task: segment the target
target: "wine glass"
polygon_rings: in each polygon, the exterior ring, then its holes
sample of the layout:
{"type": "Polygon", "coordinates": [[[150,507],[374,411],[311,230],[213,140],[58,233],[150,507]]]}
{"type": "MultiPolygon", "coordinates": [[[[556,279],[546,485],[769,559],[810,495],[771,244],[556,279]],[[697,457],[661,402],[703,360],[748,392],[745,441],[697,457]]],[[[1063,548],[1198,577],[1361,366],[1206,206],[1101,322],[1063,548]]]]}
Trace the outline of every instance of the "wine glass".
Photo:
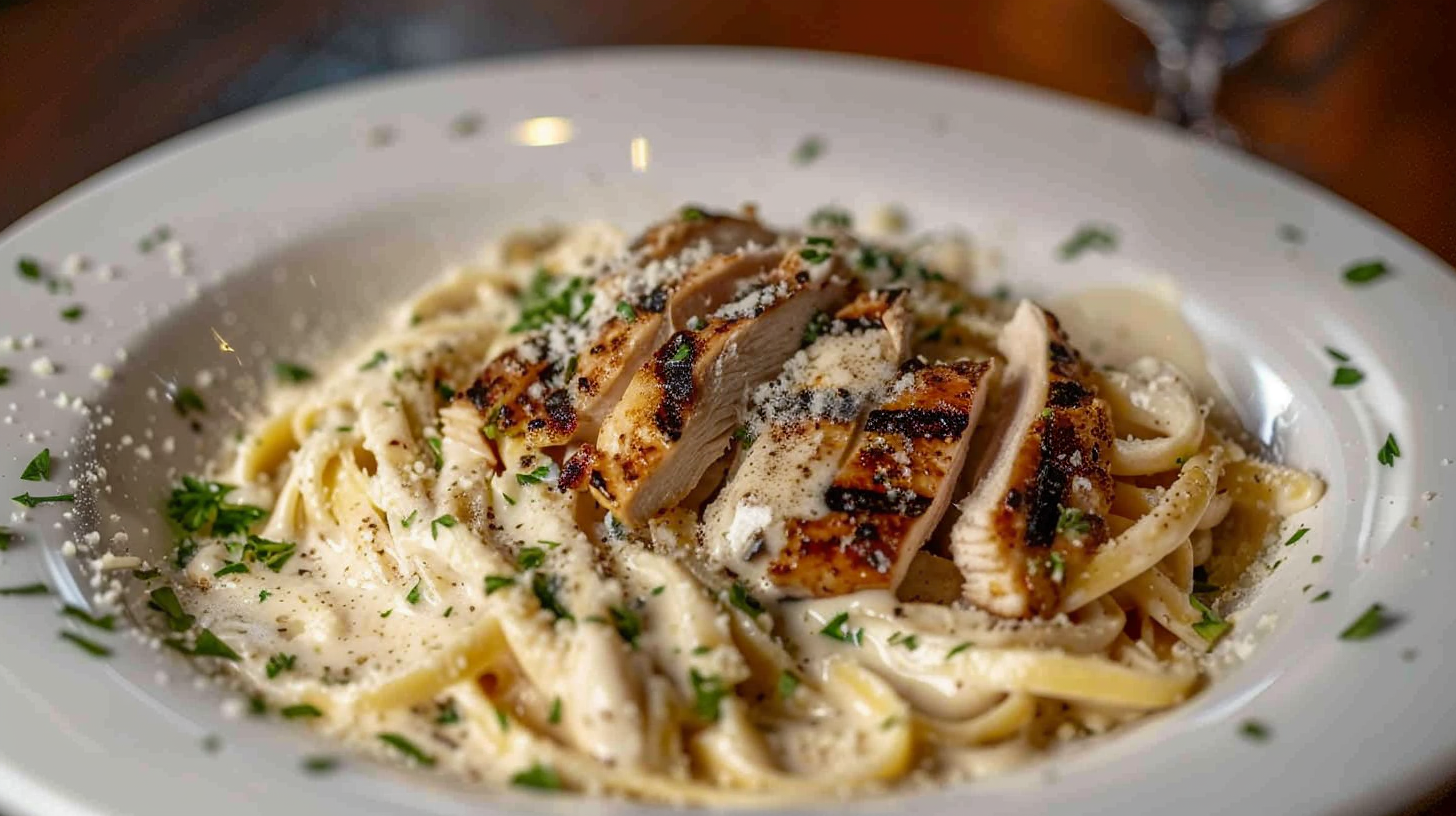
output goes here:
{"type": "Polygon", "coordinates": [[[1236,144],[1239,140],[1237,132],[1217,118],[1213,108],[1224,70],[1253,54],[1262,44],[1267,28],[1305,11],[1322,0],[1109,0],[1123,16],[1141,28],[1153,42],[1159,66],[1155,115],[1184,128],[1236,144]]]}

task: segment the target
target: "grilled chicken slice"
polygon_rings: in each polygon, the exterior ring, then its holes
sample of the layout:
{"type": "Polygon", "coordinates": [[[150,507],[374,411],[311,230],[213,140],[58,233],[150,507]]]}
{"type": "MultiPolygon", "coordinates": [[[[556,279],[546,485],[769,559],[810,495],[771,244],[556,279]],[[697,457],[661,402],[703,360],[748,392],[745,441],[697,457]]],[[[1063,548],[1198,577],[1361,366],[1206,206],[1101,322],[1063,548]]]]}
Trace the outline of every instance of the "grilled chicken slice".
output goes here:
{"type": "Polygon", "coordinates": [[[481,413],[492,436],[523,436],[532,449],[595,438],[605,413],[619,400],[631,376],[676,328],[732,299],[740,284],[777,266],[783,253],[766,248],[779,237],[754,221],[688,209],[679,217],[653,226],[634,242],[626,267],[604,277],[594,286],[595,307],[582,316],[585,325],[553,326],[533,334],[492,360],[466,395],[481,413]]]}
{"type": "Polygon", "coordinates": [[[764,247],[774,244],[779,236],[759,223],[752,212],[743,217],[708,212],[688,205],[680,210],[677,218],[665,220],[648,228],[630,245],[630,249],[650,259],[663,259],[677,255],[690,246],[704,240],[708,240],[714,253],[726,253],[752,245],[764,247]]]}
{"type": "Polygon", "coordinates": [[[825,511],[823,499],[852,445],[866,409],[885,391],[909,353],[912,320],[899,301],[904,290],[864,293],[835,313],[831,322],[815,321],[805,339],[812,341],[788,362],[779,377],[754,391],[752,416],[740,436],[742,442],[727,483],[704,512],[700,540],[707,558],[767,592],[773,588],[764,581],[767,567],[785,546],[784,525],[788,519],[825,511]]]}
{"type": "Polygon", "coordinates": [[[887,399],[868,414],[856,443],[822,499],[829,512],[822,515],[789,519],[785,527],[785,546],[768,568],[769,577],[785,594],[824,597],[871,589],[895,589],[904,577],[911,561],[946,511],[966,457],[969,440],[984,407],[996,369],[994,361],[924,364],[912,359],[887,399]]]}
{"type": "Polygon", "coordinates": [[[994,614],[1011,618],[1050,617],[1056,614],[1066,576],[1075,574],[1110,536],[1106,519],[1115,487],[1109,469],[1113,432],[1108,405],[1097,396],[1088,368],[1051,315],[1029,301],[1022,301],[996,342],[1006,362],[998,424],[971,494],[960,505],[961,515],[951,532],[951,554],[965,577],[964,592],[970,602],[994,614]]]}
{"type": "Polygon", "coordinates": [[[659,511],[688,494],[711,463],[722,454],[751,390],[774,376],[798,349],[806,328],[816,312],[837,309],[848,297],[847,274],[837,254],[806,250],[788,256],[762,283],[710,315],[703,329],[678,331],[669,338],[633,376],[620,402],[604,420],[597,442],[597,463],[587,480],[596,499],[623,524],[638,528],[659,511]]]}

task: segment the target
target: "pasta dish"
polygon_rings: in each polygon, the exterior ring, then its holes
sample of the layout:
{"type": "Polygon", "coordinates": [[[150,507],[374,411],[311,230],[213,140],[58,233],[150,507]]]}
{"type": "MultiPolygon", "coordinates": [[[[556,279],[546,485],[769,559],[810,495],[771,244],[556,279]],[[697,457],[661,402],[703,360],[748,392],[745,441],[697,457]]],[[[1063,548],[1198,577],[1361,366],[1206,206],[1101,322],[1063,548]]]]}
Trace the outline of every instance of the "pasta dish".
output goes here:
{"type": "Polygon", "coordinates": [[[1206,681],[1208,654],[1233,625],[1220,614],[1286,516],[1312,505],[1324,492],[1317,477],[1258,458],[1239,429],[1217,420],[1199,372],[1151,355],[1107,367],[1038,302],[977,294],[966,258],[933,241],[862,240],[831,212],[804,230],[773,229],[755,216],[684,208],[627,243],[612,227],[595,223],[512,235],[478,265],[451,271],[402,307],[374,337],[318,372],[286,363],[264,407],[203,475],[179,481],[166,507],[180,540],[169,587],[150,595],[184,652],[216,658],[266,707],[371,753],[483,783],[709,805],[806,800],[972,779],[1185,702],[1206,681]]]}

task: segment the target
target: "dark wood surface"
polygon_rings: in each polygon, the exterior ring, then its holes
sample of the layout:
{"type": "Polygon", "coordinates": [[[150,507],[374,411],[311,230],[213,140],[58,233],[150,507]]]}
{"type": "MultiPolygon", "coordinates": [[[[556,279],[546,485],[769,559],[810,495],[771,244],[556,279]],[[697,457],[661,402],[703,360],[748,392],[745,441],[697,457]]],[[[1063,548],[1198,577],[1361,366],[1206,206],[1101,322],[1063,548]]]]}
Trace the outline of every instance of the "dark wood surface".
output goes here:
{"type": "MultiPolygon", "coordinates": [[[[1151,48],[1141,33],[1098,0],[652,0],[93,0],[0,0],[0,229],[84,178],[150,145],[219,116],[312,88],[393,70],[496,55],[585,46],[644,44],[728,44],[780,46],[871,54],[962,68],[1038,85],[1139,113],[1151,109],[1151,48]]],[[[1331,0],[1271,33],[1265,48],[1230,72],[1220,102],[1220,114],[1244,135],[1251,151],[1310,179],[1387,221],[1453,264],[1456,258],[1456,0],[1331,0]]],[[[1456,798],[1432,796],[1424,813],[1456,814],[1456,798]]]]}

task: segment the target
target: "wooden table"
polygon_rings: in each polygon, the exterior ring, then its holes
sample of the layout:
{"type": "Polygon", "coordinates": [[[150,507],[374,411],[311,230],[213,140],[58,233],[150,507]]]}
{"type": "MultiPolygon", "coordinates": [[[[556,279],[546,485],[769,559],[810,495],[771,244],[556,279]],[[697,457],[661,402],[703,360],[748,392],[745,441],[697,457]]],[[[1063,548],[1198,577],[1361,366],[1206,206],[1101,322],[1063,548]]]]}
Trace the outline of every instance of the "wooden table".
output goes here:
{"type": "MultiPolygon", "coordinates": [[[[1149,111],[1151,50],[1142,34],[1099,0],[749,0],[503,0],[476,3],[450,0],[0,0],[0,228],[97,171],[169,136],[228,113],[310,88],[392,70],[487,56],[568,47],[632,44],[742,44],[854,52],[953,66],[1038,85],[1135,112],[1149,111]]],[[[1306,177],[1373,213],[1456,265],[1456,0],[1331,0],[1273,33],[1264,49],[1231,72],[1221,98],[1221,114],[1244,134],[1253,152],[1306,177]]],[[[1456,797],[1434,798],[1423,813],[1456,814],[1456,797]]]]}

